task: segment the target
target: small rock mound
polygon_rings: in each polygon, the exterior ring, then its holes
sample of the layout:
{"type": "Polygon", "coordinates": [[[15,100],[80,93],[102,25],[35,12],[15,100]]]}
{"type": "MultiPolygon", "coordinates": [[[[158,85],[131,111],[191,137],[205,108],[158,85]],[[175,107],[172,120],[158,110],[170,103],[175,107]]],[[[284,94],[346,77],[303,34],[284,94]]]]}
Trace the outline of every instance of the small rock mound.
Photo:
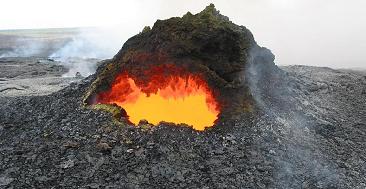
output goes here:
{"type": "MultiPolygon", "coordinates": [[[[273,62],[275,57],[269,50],[258,46],[251,32],[243,26],[239,26],[231,22],[228,17],[222,15],[217,11],[212,3],[201,12],[194,15],[189,12],[182,17],[175,17],[165,20],[158,20],[152,28],[146,26],[142,32],[129,39],[115,57],[110,61],[99,68],[96,74],[96,79],[92,84],[86,95],[86,104],[92,105],[96,103],[96,99],[99,93],[109,90],[116,77],[122,72],[126,72],[136,78],[136,83],[147,83],[151,80],[146,75],[146,70],[152,70],[152,68],[163,65],[174,65],[174,67],[183,68],[191,73],[196,73],[202,75],[212,90],[216,92],[215,97],[219,102],[221,109],[219,120],[230,120],[240,114],[247,113],[252,114],[256,109],[254,101],[249,91],[248,75],[248,71],[249,64],[257,64],[264,69],[263,73],[269,75],[277,69],[273,62]]],[[[175,74],[174,70],[165,69],[164,72],[175,74]]]]}

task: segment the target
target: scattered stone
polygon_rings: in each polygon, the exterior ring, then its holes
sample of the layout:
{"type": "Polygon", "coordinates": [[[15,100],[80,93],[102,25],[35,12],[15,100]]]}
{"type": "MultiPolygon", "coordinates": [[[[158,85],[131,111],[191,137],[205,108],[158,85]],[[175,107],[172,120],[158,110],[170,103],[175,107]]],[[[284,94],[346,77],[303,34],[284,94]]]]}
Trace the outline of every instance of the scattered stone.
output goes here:
{"type": "Polygon", "coordinates": [[[146,125],[150,123],[146,120],[144,119],[142,120],[140,120],[138,124],[139,125],[146,125]]]}
{"type": "Polygon", "coordinates": [[[71,141],[67,141],[66,144],[65,142],[63,146],[67,148],[75,148],[79,147],[79,143],[77,142],[71,141]]]}
{"type": "Polygon", "coordinates": [[[65,169],[73,167],[75,165],[74,161],[69,159],[69,160],[66,161],[61,163],[60,166],[62,169],[65,169]]]}
{"type": "Polygon", "coordinates": [[[10,183],[14,181],[14,179],[9,177],[4,176],[0,176],[0,186],[6,186],[10,184],[10,183]]]}
{"type": "Polygon", "coordinates": [[[96,146],[99,151],[106,152],[110,151],[112,148],[108,143],[102,142],[100,143],[98,143],[97,146],[96,146]]]}
{"type": "Polygon", "coordinates": [[[87,186],[92,189],[99,189],[100,188],[100,184],[94,183],[90,184],[87,186]]]}
{"type": "Polygon", "coordinates": [[[76,72],[75,77],[78,78],[83,78],[83,77],[80,72],[76,72]]]}
{"type": "Polygon", "coordinates": [[[46,182],[50,180],[51,180],[51,178],[44,176],[38,176],[40,177],[35,177],[35,181],[36,180],[40,182],[46,182]]]}
{"type": "Polygon", "coordinates": [[[135,150],[133,149],[128,149],[127,152],[129,153],[131,153],[135,150]]]}
{"type": "Polygon", "coordinates": [[[143,148],[139,148],[139,149],[135,151],[135,156],[139,157],[143,155],[144,151],[144,149],[143,148]]]}
{"type": "Polygon", "coordinates": [[[366,88],[364,88],[361,93],[363,95],[365,95],[366,93],[366,88]]]}

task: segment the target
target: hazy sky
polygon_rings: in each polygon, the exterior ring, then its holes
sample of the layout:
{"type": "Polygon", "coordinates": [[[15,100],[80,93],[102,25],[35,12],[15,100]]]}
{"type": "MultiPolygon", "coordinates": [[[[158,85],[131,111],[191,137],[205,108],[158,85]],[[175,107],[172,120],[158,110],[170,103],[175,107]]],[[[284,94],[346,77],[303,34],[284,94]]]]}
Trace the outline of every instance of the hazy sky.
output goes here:
{"type": "Polygon", "coordinates": [[[146,25],[152,26],[156,19],[163,19],[175,16],[181,16],[187,12],[197,13],[212,1],[218,10],[236,23],[248,27],[253,33],[259,45],[264,46],[272,50],[276,57],[276,63],[284,65],[293,64],[300,64],[336,67],[359,67],[366,68],[366,0],[213,0],[209,1],[204,0],[91,0],[0,0],[2,8],[0,12],[0,29],[31,28],[68,27],[93,26],[103,26],[115,31],[110,31],[117,40],[124,40],[137,33],[146,25]]]}

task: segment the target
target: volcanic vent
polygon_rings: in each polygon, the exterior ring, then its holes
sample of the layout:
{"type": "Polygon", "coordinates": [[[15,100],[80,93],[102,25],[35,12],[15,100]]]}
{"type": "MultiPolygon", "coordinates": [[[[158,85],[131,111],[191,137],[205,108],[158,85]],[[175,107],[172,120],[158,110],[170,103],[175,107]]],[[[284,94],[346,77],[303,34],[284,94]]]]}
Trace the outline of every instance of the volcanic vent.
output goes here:
{"type": "Polygon", "coordinates": [[[146,119],[151,123],[156,125],[161,121],[165,121],[175,123],[185,123],[191,125],[198,130],[202,130],[207,126],[213,125],[219,114],[219,107],[213,92],[208,85],[202,74],[190,72],[182,67],[178,67],[173,64],[150,65],[147,69],[141,70],[142,75],[137,76],[126,71],[120,72],[112,83],[110,90],[98,93],[96,97],[96,103],[109,104],[115,104],[123,108],[127,113],[131,122],[137,125],[141,119],[146,119]]]}
{"type": "Polygon", "coordinates": [[[157,126],[161,122],[167,122],[190,125],[197,130],[203,130],[208,127],[218,124],[226,120],[234,119],[239,115],[253,112],[255,108],[253,99],[249,91],[248,82],[246,77],[249,61],[254,63],[260,60],[261,64],[273,65],[273,55],[265,49],[258,46],[249,30],[242,26],[235,25],[226,17],[220,14],[212,4],[203,11],[195,15],[188,13],[181,18],[176,17],[165,20],[158,20],[151,29],[147,27],[139,34],[129,39],[113,59],[104,63],[97,71],[96,78],[86,96],[85,104],[98,108],[102,108],[113,112],[116,118],[137,125],[142,119],[157,126]],[[249,52],[255,52],[256,56],[252,56],[249,52]]]}

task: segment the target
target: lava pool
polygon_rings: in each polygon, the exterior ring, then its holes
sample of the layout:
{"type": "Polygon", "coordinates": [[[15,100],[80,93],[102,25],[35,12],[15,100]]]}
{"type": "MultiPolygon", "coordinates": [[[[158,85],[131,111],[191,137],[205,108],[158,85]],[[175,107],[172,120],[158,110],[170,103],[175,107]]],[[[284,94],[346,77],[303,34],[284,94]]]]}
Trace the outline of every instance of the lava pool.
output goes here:
{"type": "Polygon", "coordinates": [[[116,104],[125,110],[129,121],[136,125],[142,120],[145,120],[152,124],[157,125],[162,121],[177,124],[183,124],[191,125],[193,129],[202,131],[206,128],[214,125],[220,112],[218,103],[215,97],[214,92],[209,86],[202,75],[196,73],[192,73],[180,68],[170,65],[160,65],[147,70],[139,77],[133,75],[125,71],[118,74],[113,81],[109,90],[100,92],[96,97],[96,104],[116,104]]]}

